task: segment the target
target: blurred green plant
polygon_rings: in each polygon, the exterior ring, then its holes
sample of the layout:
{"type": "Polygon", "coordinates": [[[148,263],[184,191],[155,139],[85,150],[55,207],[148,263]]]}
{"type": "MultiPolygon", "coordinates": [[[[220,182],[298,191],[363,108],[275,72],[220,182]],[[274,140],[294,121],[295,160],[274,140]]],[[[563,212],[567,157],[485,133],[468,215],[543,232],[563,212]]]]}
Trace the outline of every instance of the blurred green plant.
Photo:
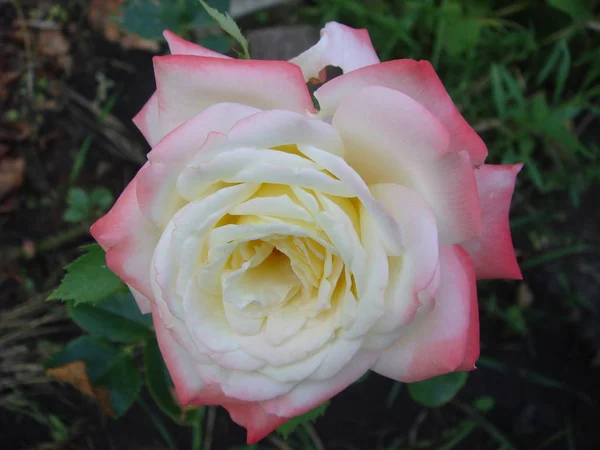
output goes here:
{"type": "Polygon", "coordinates": [[[114,200],[112,193],[107,189],[103,187],[96,188],[89,193],[78,187],[71,187],[67,192],[67,208],[63,215],[63,220],[70,223],[88,222],[104,214],[112,204],[114,200]]]}
{"type": "MultiPolygon", "coordinates": [[[[207,11],[203,9],[197,0],[163,0],[159,1],[147,0],[127,0],[122,9],[122,17],[116,17],[125,31],[136,34],[145,39],[161,39],[163,30],[169,30],[185,38],[192,39],[192,31],[200,31],[202,35],[198,43],[213,50],[224,52],[229,50],[229,40],[226,36],[214,34],[215,23],[207,11]]],[[[228,11],[230,0],[211,0],[211,5],[219,11],[228,11]]]]}
{"type": "Polygon", "coordinates": [[[489,162],[506,164],[524,162],[525,168],[521,183],[532,187],[534,192],[542,195],[565,192],[575,206],[579,204],[583,192],[594,183],[600,181],[600,162],[598,148],[582,138],[585,128],[597,118],[600,111],[596,103],[600,92],[600,50],[598,46],[598,19],[592,14],[599,2],[594,0],[551,0],[546,8],[534,1],[476,0],[434,0],[378,1],[317,0],[315,6],[304,11],[308,17],[320,23],[335,20],[351,26],[368,29],[374,45],[382,60],[405,58],[430,60],[465,117],[483,137],[490,149],[489,162]]]}

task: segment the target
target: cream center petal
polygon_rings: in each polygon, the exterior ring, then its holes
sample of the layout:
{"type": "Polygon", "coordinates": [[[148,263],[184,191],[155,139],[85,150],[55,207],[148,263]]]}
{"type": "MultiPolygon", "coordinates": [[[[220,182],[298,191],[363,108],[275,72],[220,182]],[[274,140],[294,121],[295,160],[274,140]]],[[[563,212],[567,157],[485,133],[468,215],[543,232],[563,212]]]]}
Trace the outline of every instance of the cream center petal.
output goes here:
{"type": "Polygon", "coordinates": [[[252,306],[263,308],[269,308],[286,302],[298,292],[302,284],[292,268],[291,262],[288,257],[274,249],[267,258],[255,267],[250,267],[245,262],[241,268],[229,273],[224,272],[221,277],[223,293],[223,301],[240,309],[252,306]]]}

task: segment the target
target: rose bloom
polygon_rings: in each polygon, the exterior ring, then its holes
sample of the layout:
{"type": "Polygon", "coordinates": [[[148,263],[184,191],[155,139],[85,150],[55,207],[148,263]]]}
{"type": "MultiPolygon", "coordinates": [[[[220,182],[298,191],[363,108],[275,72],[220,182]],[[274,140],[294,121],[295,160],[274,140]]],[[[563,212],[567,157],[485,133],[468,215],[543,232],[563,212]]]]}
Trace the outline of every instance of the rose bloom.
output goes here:
{"type": "Polygon", "coordinates": [[[223,405],[235,422],[247,428],[249,444],[258,441],[287,420],[309,410],[343,390],[369,370],[406,383],[454,371],[472,370],[480,352],[476,278],[521,278],[509,232],[508,213],[516,176],[522,165],[485,165],[486,145],[461,116],[429,62],[401,60],[380,63],[366,32],[329,22],[316,45],[289,62],[231,59],[165,32],[172,55],[153,58],[157,90],[134,120],[152,147],[147,161],[107,214],[93,225],[91,232],[106,251],[107,266],[128,284],[142,312],[152,314],[158,341],[182,405],[223,405]],[[316,78],[323,80],[326,66],[339,66],[345,74],[324,83],[314,94],[319,106],[315,107],[306,83],[316,78]]]}

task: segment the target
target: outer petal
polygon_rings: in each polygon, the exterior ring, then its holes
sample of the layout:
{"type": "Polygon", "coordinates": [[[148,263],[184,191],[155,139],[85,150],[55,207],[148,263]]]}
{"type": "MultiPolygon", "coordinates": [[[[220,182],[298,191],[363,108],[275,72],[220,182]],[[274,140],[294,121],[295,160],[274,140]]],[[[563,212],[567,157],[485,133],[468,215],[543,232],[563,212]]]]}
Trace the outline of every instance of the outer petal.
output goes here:
{"type": "Polygon", "coordinates": [[[156,93],[154,93],[138,114],[133,119],[134,123],[144,136],[152,148],[159,140],[162,136],[159,119],[158,100],[156,93]]]}
{"type": "Polygon", "coordinates": [[[233,412],[229,405],[224,405],[232,414],[232,419],[243,426],[248,427],[248,443],[254,443],[265,437],[277,427],[289,419],[307,412],[340,392],[359,378],[369,369],[377,358],[377,353],[361,351],[352,358],[345,368],[329,379],[317,381],[306,381],[298,385],[288,393],[272,400],[260,402],[262,412],[254,407],[250,408],[241,408],[233,412]],[[254,413],[258,417],[253,417],[254,413]]]}
{"type": "Polygon", "coordinates": [[[218,53],[186,40],[168,30],[164,30],[163,35],[168,44],[171,54],[176,55],[191,55],[216,58],[231,59],[228,56],[218,53]]]}
{"type": "Polygon", "coordinates": [[[481,238],[460,244],[467,250],[474,262],[476,273],[478,279],[500,278],[523,279],[517,262],[511,237],[509,221],[509,209],[517,175],[522,167],[522,163],[514,165],[485,165],[475,172],[483,216],[483,228],[481,238]]]}
{"type": "Polygon", "coordinates": [[[298,66],[280,61],[262,61],[226,59],[184,55],[171,55],[154,58],[154,63],[157,89],[160,129],[161,137],[212,104],[227,102],[237,103],[262,109],[285,109],[301,113],[314,112],[314,107],[298,66]]]}
{"type": "Polygon", "coordinates": [[[442,245],[458,243],[481,235],[481,215],[476,184],[471,162],[466,152],[448,152],[449,135],[442,123],[421,104],[401,92],[381,87],[367,87],[343,99],[333,116],[333,126],[339,130],[346,147],[345,160],[360,174],[367,184],[390,183],[405,185],[418,192],[428,203],[436,215],[442,245]]]}
{"type": "Polygon", "coordinates": [[[128,286],[140,310],[142,314],[145,314],[151,312],[152,306],[152,301],[145,296],[140,292],[131,286],[128,286]]]}
{"type": "MultiPolygon", "coordinates": [[[[148,142],[152,147],[159,141],[162,136],[159,120],[158,101],[156,93],[154,93],[147,103],[137,115],[133,119],[134,123],[142,133],[148,142]]],[[[181,38],[172,32],[165,30],[163,34],[170,48],[171,54],[200,56],[226,59],[230,59],[228,56],[212,51],[181,38]]]]}
{"type": "Polygon", "coordinates": [[[161,319],[158,307],[154,305],[152,316],[159,346],[167,367],[172,378],[179,401],[182,405],[186,405],[192,402],[194,398],[198,396],[200,392],[205,386],[198,373],[194,359],[190,353],[175,340],[161,319]]]}
{"type": "Polygon", "coordinates": [[[450,138],[449,151],[456,151],[467,150],[474,165],[482,165],[487,155],[487,148],[481,139],[465,120],[457,109],[430,63],[426,61],[402,60],[396,60],[363,68],[336,78],[326,83],[315,92],[315,96],[318,100],[321,108],[320,115],[326,117],[333,115],[343,98],[354,93],[361,88],[371,86],[381,86],[402,92],[420,103],[439,119],[449,132],[450,138]]]}
{"type": "Polygon", "coordinates": [[[380,63],[379,59],[373,47],[367,29],[354,29],[335,22],[329,22],[321,31],[321,38],[318,43],[290,61],[301,67],[306,82],[312,78],[321,78],[324,82],[322,70],[327,66],[338,66],[346,73],[370,65],[380,63]]]}
{"type": "Polygon", "coordinates": [[[144,216],[140,210],[136,195],[137,179],[134,178],[126,188],[110,211],[93,225],[90,230],[93,236],[107,252],[106,259],[108,267],[127,283],[148,299],[153,299],[152,290],[150,283],[150,262],[152,258],[152,254],[160,236],[159,231],[144,216]]]}
{"type": "Polygon", "coordinates": [[[440,285],[436,297],[434,310],[430,313],[414,320],[408,327],[407,333],[389,348],[383,351],[373,370],[385,376],[404,382],[414,382],[453,371],[474,369],[472,364],[479,354],[477,299],[473,265],[467,253],[459,246],[454,245],[440,248],[441,274],[440,285]]]}
{"type": "Polygon", "coordinates": [[[228,103],[220,103],[209,107],[170,133],[156,145],[148,155],[149,163],[144,166],[137,175],[139,189],[137,195],[141,210],[148,219],[157,225],[164,225],[183,203],[183,199],[177,195],[175,188],[177,178],[183,169],[184,165],[196,154],[205,152],[203,145],[211,133],[227,133],[235,123],[242,119],[258,112],[259,110],[243,105],[228,103]]]}
{"type": "Polygon", "coordinates": [[[233,421],[247,429],[247,444],[253,444],[264,438],[281,425],[290,419],[290,417],[283,417],[273,414],[267,413],[261,406],[259,402],[246,402],[248,403],[228,404],[223,405],[228,411],[233,421]]]}

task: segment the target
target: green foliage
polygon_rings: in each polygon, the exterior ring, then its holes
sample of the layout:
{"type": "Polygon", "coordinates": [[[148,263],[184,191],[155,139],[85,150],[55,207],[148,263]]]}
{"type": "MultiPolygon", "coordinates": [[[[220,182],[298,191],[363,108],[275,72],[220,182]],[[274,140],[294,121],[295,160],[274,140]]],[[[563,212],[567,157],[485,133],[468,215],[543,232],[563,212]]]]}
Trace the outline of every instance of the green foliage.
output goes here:
{"type": "Polygon", "coordinates": [[[200,408],[183,410],[174,398],[173,384],[165,365],[156,339],[151,339],[146,344],[144,348],[144,362],[146,382],[149,391],[154,401],[165,414],[178,424],[187,425],[193,425],[193,423],[201,419],[204,409],[200,408]]]}
{"type": "Polygon", "coordinates": [[[330,403],[330,401],[326,401],[313,409],[299,416],[292,418],[277,428],[277,432],[285,438],[287,439],[294,430],[300,425],[311,423],[313,423],[320,417],[324,415],[326,410],[330,403]]]}
{"type": "MultiPolygon", "coordinates": [[[[198,5],[197,0],[163,0],[158,2],[151,0],[128,0],[123,7],[122,26],[126,31],[137,34],[146,39],[160,39],[163,31],[167,29],[180,35],[186,35],[191,29],[204,29],[211,25],[210,16],[198,5]]],[[[227,11],[229,7],[229,0],[215,0],[215,6],[221,10],[227,11]]]]}
{"type": "Polygon", "coordinates": [[[105,257],[105,253],[99,245],[95,244],[91,244],[83,247],[86,253],[77,259],[66,267],[67,273],[58,288],[53,291],[48,298],[48,300],[59,300],[74,301],[75,305],[82,303],[87,303],[94,304],[125,288],[120,279],[106,266],[105,257]]]}
{"type": "Polygon", "coordinates": [[[81,188],[75,187],[70,187],[67,193],[67,208],[64,213],[63,218],[66,222],[75,223],[87,221],[101,216],[112,204],[114,200],[112,193],[107,189],[103,187],[96,188],[89,194],[81,188]]]}
{"type": "Polygon", "coordinates": [[[418,382],[408,384],[408,389],[409,393],[414,400],[426,407],[440,407],[452,400],[465,384],[468,377],[468,372],[454,372],[435,377],[418,382]]]}
{"type": "Polygon", "coordinates": [[[593,12],[596,1],[594,0],[548,0],[549,5],[569,15],[575,21],[587,20],[593,18],[593,12]]]}
{"type": "MultiPolygon", "coordinates": [[[[595,103],[600,91],[600,51],[597,45],[597,32],[586,26],[598,2],[591,0],[549,0],[550,9],[535,2],[476,0],[408,0],[400,2],[365,2],[341,0],[319,0],[304,13],[320,24],[333,20],[355,27],[368,29],[375,48],[382,60],[405,58],[430,60],[464,116],[482,137],[490,149],[489,163],[526,163],[518,182],[523,187],[518,190],[537,197],[561,193],[576,207],[588,187],[600,181],[600,161],[598,149],[583,141],[581,131],[573,124],[585,115],[588,124],[600,113],[595,103]]],[[[536,202],[531,208],[540,208],[542,203],[536,202]]],[[[556,199],[549,199],[550,207],[554,206],[556,199]]]]}
{"type": "MultiPolygon", "coordinates": [[[[222,29],[239,43],[242,48],[241,58],[250,59],[250,56],[248,48],[248,42],[241,32],[240,28],[227,12],[224,14],[220,12],[218,7],[212,7],[202,0],[199,0],[201,5],[205,10],[219,25],[222,29]]],[[[227,10],[223,8],[219,9],[223,11],[227,10]]]]}
{"type": "Polygon", "coordinates": [[[75,323],[95,337],[104,338],[111,341],[127,343],[133,343],[144,342],[153,336],[152,321],[149,315],[142,315],[131,293],[121,295],[114,295],[94,305],[86,304],[68,304],[69,315],[75,323]]]}
{"type": "Polygon", "coordinates": [[[120,348],[100,339],[88,336],[83,336],[72,341],[60,352],[51,357],[46,363],[46,368],[55,368],[79,361],[86,362],[86,372],[93,386],[107,389],[110,397],[110,407],[115,417],[120,417],[126,412],[136,399],[141,389],[141,378],[133,363],[132,355],[125,348],[120,348]]]}

